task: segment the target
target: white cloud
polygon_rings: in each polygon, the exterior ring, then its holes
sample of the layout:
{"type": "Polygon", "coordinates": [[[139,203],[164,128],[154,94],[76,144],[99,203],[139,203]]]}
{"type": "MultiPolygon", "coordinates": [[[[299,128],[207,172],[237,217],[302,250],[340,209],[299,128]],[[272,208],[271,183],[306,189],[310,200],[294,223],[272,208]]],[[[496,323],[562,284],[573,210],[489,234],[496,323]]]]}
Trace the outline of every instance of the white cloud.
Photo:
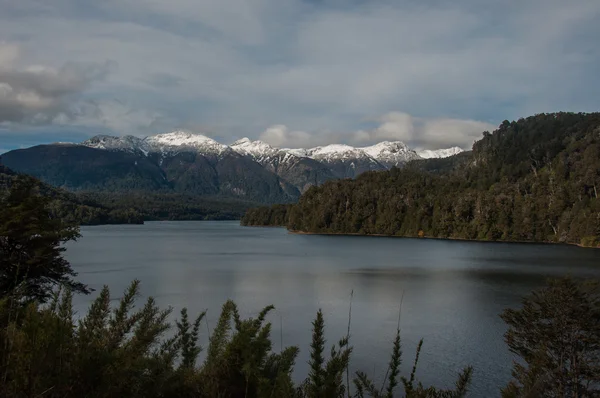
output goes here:
{"type": "Polygon", "coordinates": [[[277,147],[290,147],[295,148],[307,146],[316,141],[315,137],[308,133],[303,131],[291,131],[284,125],[275,125],[268,128],[260,135],[259,139],[277,147]]]}
{"type": "Polygon", "coordinates": [[[404,112],[391,112],[377,119],[380,123],[376,128],[369,130],[360,130],[353,132],[344,133],[324,131],[310,133],[302,131],[291,131],[284,125],[271,126],[260,135],[260,139],[272,145],[279,147],[311,147],[336,143],[344,143],[359,146],[371,145],[383,141],[402,141],[415,149],[437,149],[457,146],[466,149],[470,149],[474,141],[480,139],[484,131],[494,131],[495,125],[479,121],[445,118],[433,119],[414,117],[404,112]]]}
{"type": "Polygon", "coordinates": [[[495,130],[497,126],[488,123],[472,120],[464,120],[443,118],[443,119],[426,120],[419,130],[419,134],[415,137],[413,141],[419,148],[428,149],[433,149],[457,146],[466,149],[470,149],[474,141],[478,140],[482,138],[482,132],[495,130]]]}

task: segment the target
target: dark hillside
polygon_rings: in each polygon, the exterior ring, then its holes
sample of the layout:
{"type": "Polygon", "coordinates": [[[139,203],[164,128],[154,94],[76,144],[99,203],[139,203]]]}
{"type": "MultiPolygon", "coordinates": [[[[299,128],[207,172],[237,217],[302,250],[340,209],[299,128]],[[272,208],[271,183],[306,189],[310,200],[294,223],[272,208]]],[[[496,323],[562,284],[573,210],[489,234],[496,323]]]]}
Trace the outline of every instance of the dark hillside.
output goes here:
{"type": "MultiPolygon", "coordinates": [[[[505,121],[494,133],[484,132],[483,138],[475,143],[471,152],[449,158],[414,162],[404,169],[366,173],[354,180],[332,181],[307,191],[289,212],[287,225],[290,230],[318,233],[378,234],[404,236],[511,241],[564,242],[596,247],[600,241],[600,201],[597,196],[600,185],[600,113],[554,113],[537,115],[514,122],[505,121]]],[[[253,224],[264,224],[254,219],[253,224]]]]}

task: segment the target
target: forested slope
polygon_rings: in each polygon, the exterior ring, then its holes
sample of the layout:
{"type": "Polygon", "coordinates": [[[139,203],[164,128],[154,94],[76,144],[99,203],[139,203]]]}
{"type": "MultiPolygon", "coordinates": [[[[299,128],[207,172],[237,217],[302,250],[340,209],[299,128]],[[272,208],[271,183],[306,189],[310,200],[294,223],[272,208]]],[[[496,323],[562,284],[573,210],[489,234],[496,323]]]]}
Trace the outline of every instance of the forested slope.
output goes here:
{"type": "MultiPolygon", "coordinates": [[[[471,152],[445,160],[417,161],[400,170],[367,173],[354,180],[332,181],[307,191],[289,211],[287,225],[290,230],[318,233],[380,234],[388,235],[511,241],[565,242],[597,247],[600,240],[600,201],[597,196],[600,185],[600,113],[553,113],[541,114],[511,122],[504,121],[494,133],[484,132],[483,138],[475,143],[471,152]]],[[[257,215],[256,211],[249,211],[245,220],[257,215]]]]}
{"type": "Polygon", "coordinates": [[[111,224],[139,224],[143,223],[143,217],[140,213],[131,208],[113,208],[100,204],[91,198],[84,198],[58,188],[52,187],[30,176],[19,174],[0,164],[0,202],[12,185],[17,183],[28,184],[32,184],[40,195],[49,198],[48,208],[53,215],[64,220],[69,223],[74,223],[84,225],[111,224]]]}

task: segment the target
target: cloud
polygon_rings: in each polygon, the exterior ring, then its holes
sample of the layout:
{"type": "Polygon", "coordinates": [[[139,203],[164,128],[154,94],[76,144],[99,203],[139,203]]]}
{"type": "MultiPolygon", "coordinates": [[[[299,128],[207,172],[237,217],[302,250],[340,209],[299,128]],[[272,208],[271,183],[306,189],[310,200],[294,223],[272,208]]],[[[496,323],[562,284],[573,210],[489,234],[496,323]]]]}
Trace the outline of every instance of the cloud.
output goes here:
{"type": "Polygon", "coordinates": [[[443,118],[443,119],[426,120],[422,125],[419,132],[412,141],[417,147],[424,149],[433,149],[457,146],[466,149],[470,149],[475,141],[481,139],[483,131],[493,131],[498,127],[492,124],[473,120],[464,120],[443,118]]]}
{"type": "Polygon", "coordinates": [[[154,112],[144,109],[137,109],[130,104],[121,102],[116,100],[104,100],[100,101],[83,101],[70,108],[68,113],[61,112],[52,120],[52,124],[56,125],[88,127],[106,129],[119,132],[122,135],[138,135],[145,136],[153,133],[160,132],[173,128],[174,121],[169,119],[158,112],[154,112]]]}
{"type": "Polygon", "coordinates": [[[446,118],[418,118],[402,112],[391,112],[376,119],[380,125],[370,130],[361,130],[345,133],[325,131],[309,133],[302,131],[291,131],[284,125],[271,126],[260,135],[260,139],[272,145],[280,147],[311,147],[336,143],[345,143],[360,147],[374,144],[383,141],[402,141],[415,149],[436,149],[456,146],[466,149],[470,149],[474,141],[481,139],[483,131],[493,131],[496,127],[492,124],[478,121],[446,118]]]}
{"type": "Polygon", "coordinates": [[[296,148],[308,146],[316,142],[319,139],[304,131],[291,131],[284,125],[275,125],[268,128],[260,135],[259,139],[277,147],[289,147],[296,148]]]}
{"type": "Polygon", "coordinates": [[[60,114],[70,116],[72,112],[71,108],[81,95],[93,82],[103,80],[114,66],[113,63],[107,62],[103,64],[86,64],[68,63],[57,69],[50,67],[38,65],[23,67],[15,66],[19,56],[19,49],[14,45],[0,44],[0,123],[39,124],[50,124],[60,114]]]}
{"type": "Polygon", "coordinates": [[[482,132],[495,130],[496,126],[490,123],[466,119],[442,118],[430,118],[414,117],[406,113],[398,112],[391,112],[377,119],[381,124],[371,131],[359,131],[354,133],[353,141],[358,144],[379,142],[385,140],[399,140],[419,149],[436,149],[457,146],[468,150],[475,141],[481,138],[482,132]]]}
{"type": "Polygon", "coordinates": [[[79,65],[77,84],[55,84],[68,89],[43,96],[40,90],[21,95],[17,104],[15,88],[8,81],[0,87],[1,98],[11,98],[12,110],[1,118],[27,123],[70,123],[82,129],[100,126],[117,130],[171,128],[179,126],[210,126],[217,137],[259,136],[266,126],[277,124],[296,128],[268,132],[267,139],[296,146],[321,145],[335,139],[350,144],[400,138],[422,146],[450,143],[468,147],[481,126],[536,113],[560,110],[595,111],[600,107],[598,99],[600,52],[596,39],[600,36],[600,1],[533,0],[522,2],[459,0],[452,2],[377,1],[235,0],[173,0],[108,0],[103,2],[18,0],[0,0],[0,36],[14,44],[0,48],[0,61],[5,69],[25,73],[28,65],[43,65],[55,74],[36,72],[55,82],[66,65],[79,65]],[[81,65],[104,65],[106,59],[114,59],[120,68],[91,79],[81,65]],[[120,111],[96,109],[115,102],[122,104],[120,111]],[[372,115],[386,115],[375,120],[372,115]]]}

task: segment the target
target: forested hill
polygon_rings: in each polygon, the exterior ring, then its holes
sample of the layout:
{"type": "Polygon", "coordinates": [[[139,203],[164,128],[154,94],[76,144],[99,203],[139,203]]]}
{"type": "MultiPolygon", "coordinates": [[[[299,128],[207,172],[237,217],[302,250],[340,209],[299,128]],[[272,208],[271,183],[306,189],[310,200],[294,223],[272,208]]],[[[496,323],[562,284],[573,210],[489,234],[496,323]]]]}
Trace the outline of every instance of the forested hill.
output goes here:
{"type": "Polygon", "coordinates": [[[89,198],[82,198],[72,193],[53,187],[38,180],[30,176],[19,174],[0,164],[0,206],[3,199],[11,187],[16,183],[23,183],[32,184],[39,195],[49,198],[50,201],[48,206],[52,214],[70,223],[75,223],[83,225],[112,224],[138,224],[143,223],[143,218],[140,213],[132,209],[118,209],[104,206],[89,198]]]}
{"type": "MultiPolygon", "coordinates": [[[[290,230],[317,233],[373,234],[508,241],[566,242],[598,247],[600,240],[600,201],[597,196],[600,185],[600,113],[553,113],[541,114],[511,122],[505,120],[494,133],[484,132],[483,138],[475,143],[472,151],[448,159],[412,162],[403,169],[367,173],[354,180],[333,181],[306,191],[297,205],[291,206],[286,214],[277,216],[290,230]]],[[[248,212],[243,220],[244,225],[263,225],[274,212],[259,208],[248,212]]]]}

